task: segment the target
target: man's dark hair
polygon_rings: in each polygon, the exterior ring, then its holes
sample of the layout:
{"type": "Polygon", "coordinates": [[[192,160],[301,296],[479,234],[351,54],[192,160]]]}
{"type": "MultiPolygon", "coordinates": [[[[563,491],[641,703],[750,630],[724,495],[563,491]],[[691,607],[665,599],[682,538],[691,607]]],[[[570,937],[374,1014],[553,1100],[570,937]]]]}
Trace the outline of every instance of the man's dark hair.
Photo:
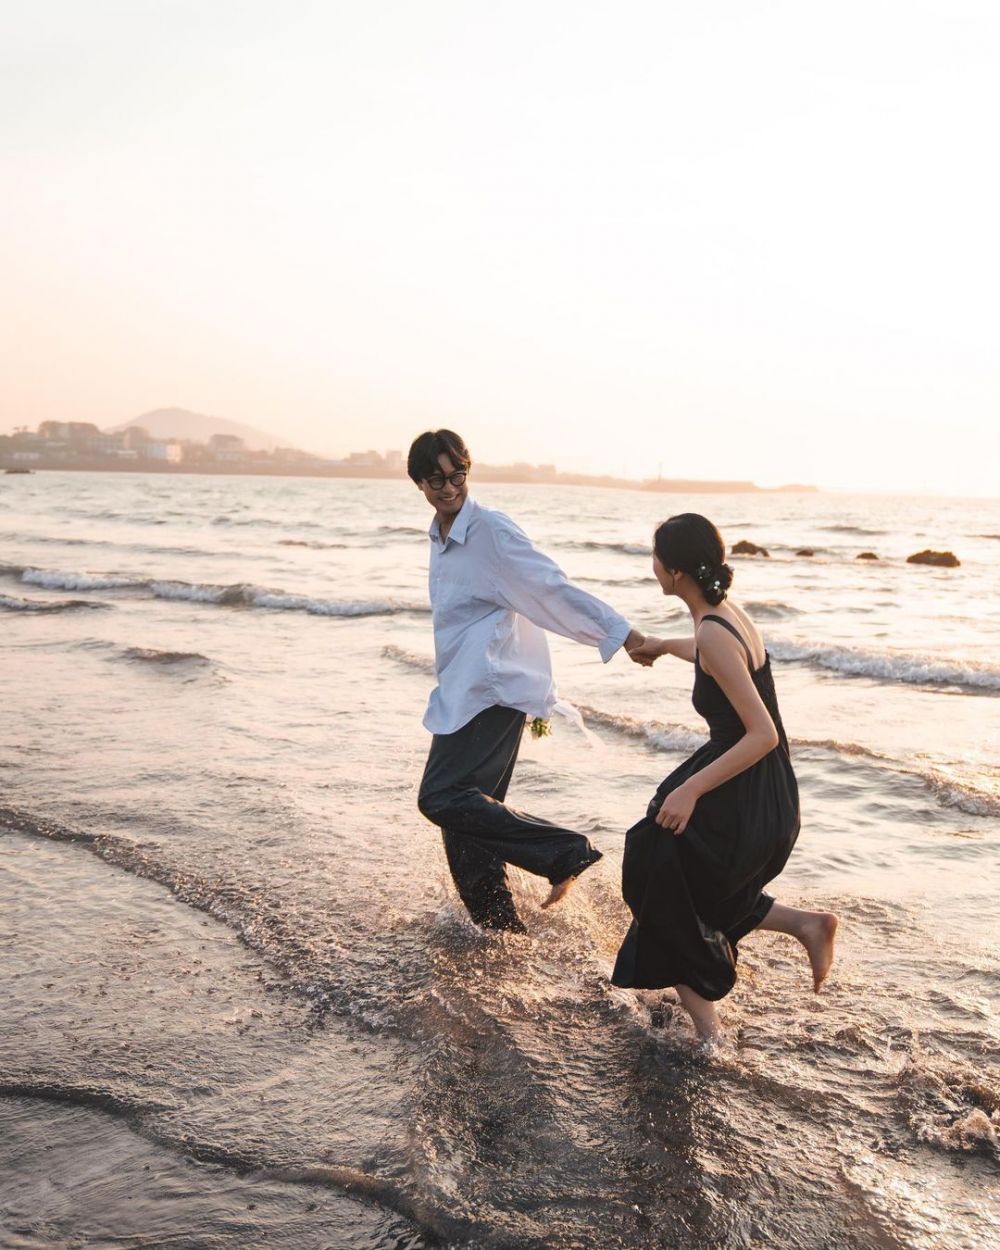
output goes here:
{"type": "Polygon", "coordinates": [[[467,471],[471,465],[471,457],[463,439],[453,431],[445,429],[424,432],[414,440],[409,451],[407,463],[407,471],[410,478],[418,484],[430,476],[441,472],[438,457],[442,454],[446,454],[457,468],[467,471]]]}

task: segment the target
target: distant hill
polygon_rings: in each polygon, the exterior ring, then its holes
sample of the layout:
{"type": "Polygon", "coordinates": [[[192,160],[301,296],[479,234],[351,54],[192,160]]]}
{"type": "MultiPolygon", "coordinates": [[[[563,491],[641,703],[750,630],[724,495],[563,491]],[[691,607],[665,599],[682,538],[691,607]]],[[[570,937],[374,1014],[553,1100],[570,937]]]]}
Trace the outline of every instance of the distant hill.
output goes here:
{"type": "Polygon", "coordinates": [[[107,429],[105,433],[119,433],[132,426],[141,426],[157,439],[186,439],[206,443],[213,434],[233,435],[243,439],[247,447],[253,450],[271,451],[280,444],[273,436],[255,428],[230,420],[201,414],[178,408],[166,408],[147,412],[131,420],[107,429]]]}

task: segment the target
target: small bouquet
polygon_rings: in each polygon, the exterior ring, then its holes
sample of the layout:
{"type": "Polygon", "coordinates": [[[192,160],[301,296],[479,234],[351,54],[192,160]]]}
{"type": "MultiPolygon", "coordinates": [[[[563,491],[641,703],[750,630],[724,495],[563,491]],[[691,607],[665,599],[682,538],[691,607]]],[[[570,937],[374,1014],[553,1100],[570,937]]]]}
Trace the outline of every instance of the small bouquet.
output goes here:
{"type": "Polygon", "coordinates": [[[541,717],[535,716],[530,723],[530,728],[533,738],[538,739],[551,735],[552,730],[550,721],[541,717]]]}

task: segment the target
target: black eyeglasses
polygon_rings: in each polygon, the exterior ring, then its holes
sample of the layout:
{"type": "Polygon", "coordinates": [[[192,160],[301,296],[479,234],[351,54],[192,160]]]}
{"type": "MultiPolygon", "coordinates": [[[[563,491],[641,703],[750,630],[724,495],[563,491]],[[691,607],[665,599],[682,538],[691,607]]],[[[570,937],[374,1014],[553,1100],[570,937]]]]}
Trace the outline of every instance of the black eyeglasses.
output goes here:
{"type": "Polygon", "coordinates": [[[447,476],[440,474],[434,474],[424,479],[427,485],[433,490],[441,490],[447,482],[456,487],[460,487],[465,483],[467,476],[467,471],[457,471],[447,476]]]}

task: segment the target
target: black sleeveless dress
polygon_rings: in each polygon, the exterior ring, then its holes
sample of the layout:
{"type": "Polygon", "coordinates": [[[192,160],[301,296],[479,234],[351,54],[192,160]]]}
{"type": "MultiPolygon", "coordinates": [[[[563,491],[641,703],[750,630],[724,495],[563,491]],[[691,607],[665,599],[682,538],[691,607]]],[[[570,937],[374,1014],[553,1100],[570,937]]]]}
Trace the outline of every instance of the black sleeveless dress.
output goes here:
{"type": "Polygon", "coordinates": [[[719,615],[706,615],[703,619],[719,622],[740,641],[747,653],[752,680],[777,729],[780,743],[756,764],[699,798],[682,836],[654,823],[665,796],[726,752],[745,734],[744,724],[717,682],[701,669],[696,652],[692,703],[709,725],[710,739],[662,782],[649,805],[646,816],[627,832],[623,864],[623,896],[634,918],[618,955],[611,982],[621,987],[658,988],[683,984],[710,1000],[722,999],[735,985],[737,941],[762,923],[774,900],[762,888],[783,870],[800,829],[798,792],[767,655],[762,666],[754,672],[752,653],[738,631],[719,615]]]}

